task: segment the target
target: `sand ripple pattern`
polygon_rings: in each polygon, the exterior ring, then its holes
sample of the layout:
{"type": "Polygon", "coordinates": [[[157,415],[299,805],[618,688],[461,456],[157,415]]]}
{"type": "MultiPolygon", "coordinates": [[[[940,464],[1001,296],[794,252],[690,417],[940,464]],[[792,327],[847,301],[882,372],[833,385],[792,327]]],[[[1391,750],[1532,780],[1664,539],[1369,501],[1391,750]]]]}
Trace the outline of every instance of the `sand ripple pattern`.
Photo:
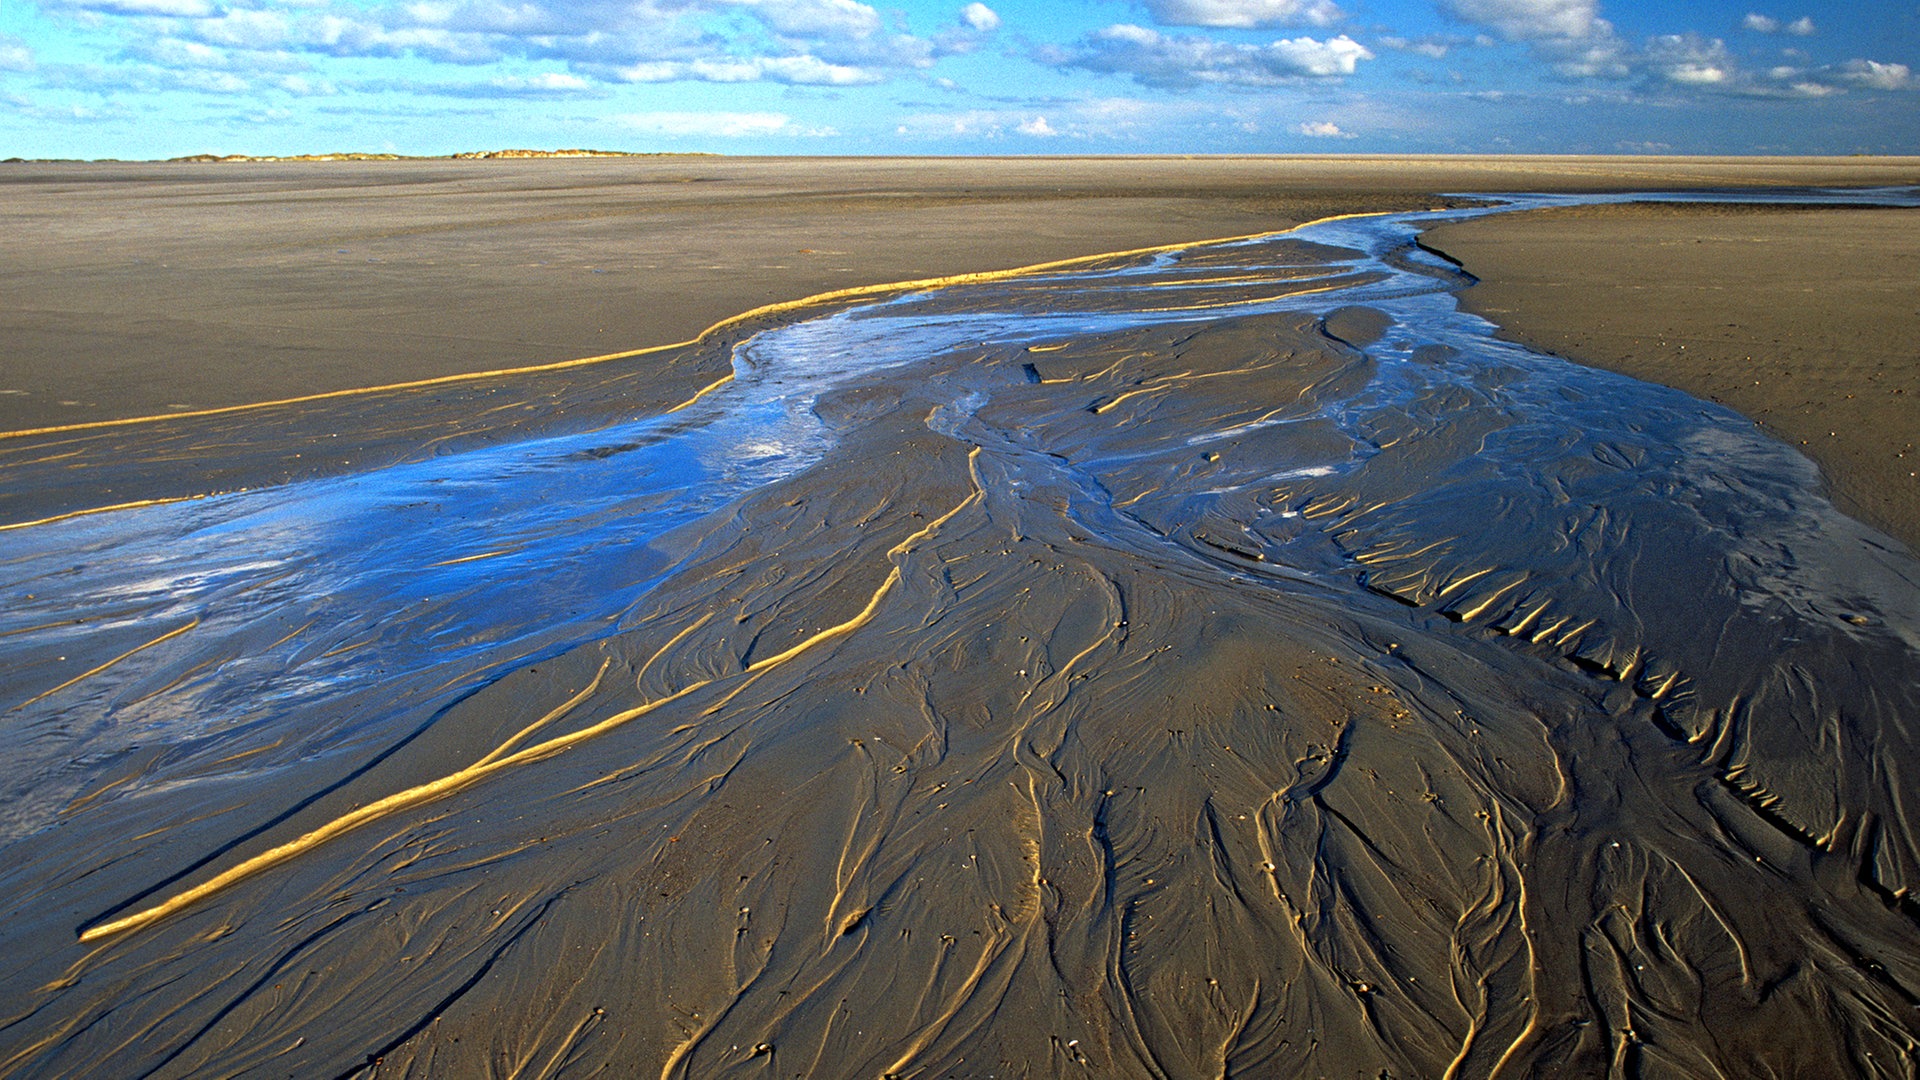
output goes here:
{"type": "MultiPolygon", "coordinates": [[[[740,334],[730,380],[677,411],[218,497],[94,514],[1,532],[0,819],[0,1076],[50,1076],[1908,1076],[1920,1069],[1920,831],[1911,772],[1920,762],[1920,562],[1826,504],[1811,464],[1714,405],[1499,343],[1451,302],[1459,271],[1412,243],[1422,215],[1399,215],[888,296],[740,334]]],[[[125,456],[137,432],[10,450],[17,477],[125,456]]],[[[242,437],[223,416],[177,445],[242,437]]]]}

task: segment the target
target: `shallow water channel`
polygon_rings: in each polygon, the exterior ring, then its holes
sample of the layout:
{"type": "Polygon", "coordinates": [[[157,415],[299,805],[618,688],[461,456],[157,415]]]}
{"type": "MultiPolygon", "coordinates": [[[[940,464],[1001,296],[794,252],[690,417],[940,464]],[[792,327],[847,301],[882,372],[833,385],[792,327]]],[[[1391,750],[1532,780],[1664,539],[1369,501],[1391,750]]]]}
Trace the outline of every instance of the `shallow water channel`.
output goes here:
{"type": "MultiPolygon", "coordinates": [[[[0,986],[0,1075],[987,1075],[1140,1075],[1909,1075],[1920,1067],[1920,837],[1909,811],[1920,761],[1920,561],[1827,504],[1812,464],[1717,405],[1508,345],[1454,303],[1464,275],[1414,241],[1432,222],[1581,198],[1503,195],[1504,206],[1330,220],[1287,232],[885,296],[756,332],[733,348],[734,378],[677,411],[347,474],[0,530],[0,986]]],[[[1913,191],[1665,197],[1920,205],[1913,191]]]]}

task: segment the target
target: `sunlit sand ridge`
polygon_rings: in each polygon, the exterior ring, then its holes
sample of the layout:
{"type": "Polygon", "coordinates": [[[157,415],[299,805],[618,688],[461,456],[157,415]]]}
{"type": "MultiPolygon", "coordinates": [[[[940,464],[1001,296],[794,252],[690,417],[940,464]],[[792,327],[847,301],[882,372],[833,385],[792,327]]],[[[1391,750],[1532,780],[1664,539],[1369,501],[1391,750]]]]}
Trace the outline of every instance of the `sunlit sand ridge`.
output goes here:
{"type": "Polygon", "coordinates": [[[1451,310],[1457,271],[1410,245],[1417,221],[1360,218],[1259,238],[859,297],[743,336],[731,378],[673,413],[346,476],[14,530],[7,566],[10,701],[5,1016],[5,1073],[529,1075],[1455,1075],[1908,1075],[1914,1068],[1920,842],[1907,815],[1920,573],[1910,554],[1826,505],[1810,465],[1736,416],[1672,392],[1525,353],[1451,310]]]}

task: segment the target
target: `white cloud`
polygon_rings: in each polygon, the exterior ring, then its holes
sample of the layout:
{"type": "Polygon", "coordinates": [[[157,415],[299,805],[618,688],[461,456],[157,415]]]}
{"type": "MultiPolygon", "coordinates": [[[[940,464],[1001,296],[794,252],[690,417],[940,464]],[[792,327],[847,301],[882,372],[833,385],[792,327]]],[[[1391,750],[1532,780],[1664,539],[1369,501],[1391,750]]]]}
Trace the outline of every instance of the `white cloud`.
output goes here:
{"type": "Polygon", "coordinates": [[[1278,40],[1264,46],[1221,42],[1207,37],[1162,35],[1156,31],[1122,23],[1093,33],[1072,49],[1046,48],[1036,58],[1054,66],[1127,76],[1144,85],[1175,88],[1206,84],[1253,87],[1353,75],[1361,61],[1374,59],[1374,54],[1345,35],[1324,41],[1306,37],[1278,40]]]}
{"type": "Polygon", "coordinates": [[[1274,42],[1267,47],[1268,55],[1277,58],[1301,74],[1319,77],[1354,74],[1359,61],[1374,59],[1374,54],[1345,35],[1323,42],[1305,37],[1274,42]]]}
{"type": "Polygon", "coordinates": [[[1147,0],[1147,6],[1156,21],[1162,25],[1233,28],[1253,28],[1306,25],[1329,26],[1341,20],[1345,14],[1330,0],[1147,0]]]}
{"type": "Polygon", "coordinates": [[[1445,58],[1451,50],[1451,44],[1445,41],[1429,38],[1416,41],[1394,36],[1379,38],[1379,44],[1394,50],[1413,53],[1435,59],[1445,58]]]}
{"type": "Polygon", "coordinates": [[[1812,36],[1817,30],[1811,17],[1803,16],[1788,23],[1782,23],[1780,19],[1757,13],[1749,13],[1744,18],[1741,25],[1745,29],[1758,33],[1771,34],[1783,31],[1796,36],[1812,36]]]}
{"type": "MultiPolygon", "coordinates": [[[[1187,97],[1149,101],[1141,98],[1119,97],[1064,100],[1051,103],[1044,119],[1045,129],[1053,138],[1128,144],[1165,138],[1170,133],[1211,135],[1227,127],[1240,128],[1240,114],[1250,110],[1260,113],[1285,107],[1265,96],[1248,95],[1235,102],[1205,101],[1187,97]]],[[[970,143],[1039,134],[1040,117],[1031,112],[1012,107],[914,113],[903,117],[894,133],[916,143],[934,144],[957,139],[970,143]]]]}
{"type": "Polygon", "coordinates": [[[535,97],[559,95],[571,95],[595,90],[594,84],[589,80],[570,73],[548,72],[529,77],[507,76],[490,80],[488,85],[500,92],[501,96],[520,96],[535,97]]]}
{"type": "Polygon", "coordinates": [[[731,138],[800,133],[786,114],[767,112],[685,112],[663,111],[620,115],[612,119],[624,126],[645,133],[678,137],[701,136],[731,138]]]}
{"type": "MultiPolygon", "coordinates": [[[[264,50],[296,43],[291,22],[283,13],[243,10],[233,10],[214,18],[196,21],[180,29],[203,43],[258,50],[264,50]]],[[[337,40],[345,22],[315,22],[312,26],[313,32],[303,44],[327,43],[329,38],[337,40]]]]}
{"type": "Polygon", "coordinates": [[[1599,17],[1597,0],[1448,0],[1448,5],[1458,17],[1468,22],[1489,27],[1511,40],[1532,41],[1555,39],[1582,40],[1611,34],[1612,27],[1599,17]]]}
{"type": "Polygon", "coordinates": [[[197,18],[212,15],[216,10],[211,0],[61,0],[58,6],[76,10],[123,16],[153,16],[183,18],[197,18]]]}
{"type": "Polygon", "coordinates": [[[898,135],[924,139],[999,137],[1009,128],[1024,122],[1018,116],[993,110],[969,110],[958,112],[910,114],[895,130],[898,135]]]}
{"type": "Polygon", "coordinates": [[[1343,130],[1335,123],[1324,121],[1301,123],[1295,128],[1296,132],[1302,135],[1319,138],[1351,138],[1356,137],[1343,130]]]}
{"type": "Polygon", "coordinates": [[[1016,129],[1020,134],[1036,137],[1054,137],[1060,133],[1050,125],[1044,116],[1037,116],[1029,121],[1020,124],[1016,129]]]}
{"type": "MultiPolygon", "coordinates": [[[[601,80],[726,82],[761,81],[803,85],[846,86],[880,82],[899,72],[928,67],[943,51],[932,41],[891,31],[876,8],[859,0],[273,0],[42,0],[63,5],[107,26],[115,18],[131,52],[164,35],[222,49],[294,52],[356,58],[415,56],[442,63],[483,64],[512,59],[565,64],[576,77],[601,80]]],[[[998,22],[995,13],[977,2],[961,12],[974,23],[998,22]]],[[[951,34],[970,33],[957,24],[951,34]]]]}
{"type": "Polygon", "coordinates": [[[1632,73],[1631,48],[1617,36],[1610,22],[1600,17],[1597,0],[1447,0],[1447,5],[1454,15],[1469,22],[1488,27],[1507,40],[1524,42],[1557,73],[1568,78],[1623,78],[1632,73]]]}
{"type": "Polygon", "coordinates": [[[829,38],[866,39],[882,28],[882,19],[875,9],[856,0],[722,0],[726,4],[751,9],[755,17],[777,33],[791,37],[812,39],[829,38]]]}
{"type": "Polygon", "coordinates": [[[1695,34],[1657,36],[1649,42],[1645,55],[1645,62],[1652,73],[1672,84],[1696,87],[1725,87],[1735,82],[1736,63],[1721,40],[1704,38],[1695,34]]]}
{"type": "Polygon", "coordinates": [[[340,91],[330,80],[299,75],[287,75],[275,78],[272,82],[276,87],[294,96],[307,97],[334,96],[340,91]]]}
{"type": "Polygon", "coordinates": [[[758,68],[762,78],[777,82],[807,85],[849,86],[879,82],[884,78],[879,73],[848,65],[831,63],[811,55],[761,58],[753,62],[758,68]]]}
{"type": "Polygon", "coordinates": [[[718,83],[743,83],[763,80],[798,85],[849,86],[881,82],[883,75],[856,67],[829,63],[817,57],[803,56],[706,59],[687,61],[647,61],[618,68],[613,74],[618,80],[636,83],[657,83],[677,81],[692,81],[718,83]]]}
{"type": "Polygon", "coordinates": [[[35,57],[32,49],[19,39],[5,35],[0,35],[0,71],[31,71],[35,66],[35,57]]]}
{"type": "Polygon", "coordinates": [[[988,33],[998,28],[1001,24],[1001,17],[984,3],[974,2],[961,9],[959,16],[961,22],[972,30],[982,33],[988,33]]]}
{"type": "Polygon", "coordinates": [[[1854,59],[1840,66],[1840,76],[1846,80],[1870,89],[1885,90],[1897,90],[1906,89],[1914,85],[1913,74],[1907,65],[1896,63],[1884,63],[1862,59],[1854,59]]]}
{"type": "Polygon", "coordinates": [[[1664,74],[1670,81],[1681,84],[1702,86],[1723,84],[1729,80],[1729,73],[1726,68],[1709,64],[1678,64],[1668,69],[1664,74]]]}
{"type": "Polygon", "coordinates": [[[1653,87],[1757,98],[1790,99],[1816,99],[1841,94],[1852,88],[1895,91],[1918,87],[1907,65],[1858,59],[1816,68],[1785,63],[1752,73],[1744,69],[1723,41],[1689,33],[1654,37],[1629,59],[1653,87]]]}
{"type": "Polygon", "coordinates": [[[306,59],[294,53],[282,51],[219,48],[198,42],[169,37],[160,37],[150,43],[128,47],[123,56],[171,69],[196,68],[226,70],[255,75],[283,75],[308,72],[313,67],[306,59]]]}

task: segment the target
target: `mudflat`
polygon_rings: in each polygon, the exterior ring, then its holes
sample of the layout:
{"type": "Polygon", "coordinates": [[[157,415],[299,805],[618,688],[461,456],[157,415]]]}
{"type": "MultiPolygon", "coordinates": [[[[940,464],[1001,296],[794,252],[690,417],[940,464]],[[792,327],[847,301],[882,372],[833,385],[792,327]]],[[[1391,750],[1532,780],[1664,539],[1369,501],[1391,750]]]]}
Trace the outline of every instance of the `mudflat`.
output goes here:
{"type": "Polygon", "coordinates": [[[1432,230],[1425,241],[1459,259],[1481,280],[1462,294],[1462,304],[1501,326],[1503,335],[1545,351],[1666,385],[1730,406],[1820,463],[1840,507],[1920,550],[1920,212],[1909,210],[1824,210],[1631,204],[1570,208],[1486,218],[1432,230]]]}
{"type": "MultiPolygon", "coordinates": [[[[1675,390],[1523,349],[1452,306],[1469,277],[1412,245],[1427,217],[1333,220],[1285,236],[1089,258],[1039,272],[962,274],[1503,189],[1913,183],[1920,163],[1623,160],[747,162],[656,161],[77,167],[68,193],[30,167],[8,189],[49,223],[60,196],[121,208],[29,246],[85,290],[22,278],[55,313],[132,349],[172,341],[167,363],[74,378],[12,397],[94,419],[0,442],[0,1075],[1127,1076],[1911,1075],[1920,1070],[1920,826],[1908,808],[1920,751],[1920,564],[1830,503],[1812,463],[1738,414],[1675,390]],[[96,259],[137,232],[143,177],[156,207],[188,207],[252,272],[96,259]],[[233,389],[276,328],[319,342],[233,389]],[[934,274],[947,284],[804,301],[817,292],[934,274]],[[574,249],[596,256],[549,280],[527,271],[574,249]],[[599,315],[626,311],[620,341],[598,348],[599,315]],[[684,248],[714,260],[690,286],[684,248]]],[[[150,225],[155,251],[191,252],[176,224],[150,225]]]]}
{"type": "Polygon", "coordinates": [[[1424,207],[1440,192],[1611,190],[1805,184],[1863,185],[1910,182],[1916,167],[1904,159],[1288,158],[749,159],[666,156],[658,159],[177,164],[0,164],[0,211],[9,225],[9,254],[0,270],[0,431],[176,412],[470,372],[518,367],[677,342],[748,309],[846,287],[998,269],[1123,249],[1269,231],[1330,214],[1424,207]]]}

